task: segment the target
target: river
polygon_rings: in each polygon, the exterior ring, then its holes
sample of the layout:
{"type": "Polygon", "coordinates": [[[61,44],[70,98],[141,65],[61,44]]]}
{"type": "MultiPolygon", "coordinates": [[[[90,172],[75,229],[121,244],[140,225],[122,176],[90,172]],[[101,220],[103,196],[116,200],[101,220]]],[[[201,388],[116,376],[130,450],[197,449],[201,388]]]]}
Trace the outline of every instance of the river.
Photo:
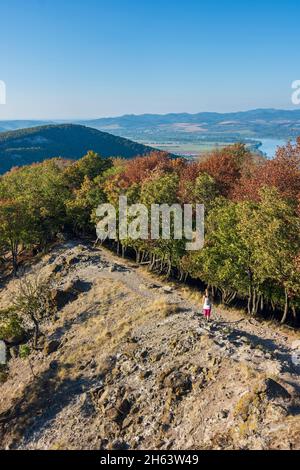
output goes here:
{"type": "Polygon", "coordinates": [[[287,141],[282,139],[259,139],[262,145],[258,149],[265,154],[270,159],[274,157],[277,149],[279,147],[286,145],[287,141]]]}

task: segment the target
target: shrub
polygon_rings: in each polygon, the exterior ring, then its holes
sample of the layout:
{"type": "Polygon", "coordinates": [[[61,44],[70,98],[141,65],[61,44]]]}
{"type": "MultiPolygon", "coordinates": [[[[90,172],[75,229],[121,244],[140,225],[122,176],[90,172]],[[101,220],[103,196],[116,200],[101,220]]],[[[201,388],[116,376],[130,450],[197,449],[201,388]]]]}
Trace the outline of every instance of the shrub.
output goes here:
{"type": "Polygon", "coordinates": [[[21,320],[17,314],[14,308],[8,308],[10,309],[0,310],[0,340],[4,340],[12,343],[18,342],[23,338],[24,334],[24,330],[22,326],[21,320]]]}
{"type": "Polygon", "coordinates": [[[19,357],[23,359],[27,358],[30,354],[31,350],[30,351],[30,346],[26,344],[24,344],[19,347],[19,357]]]}
{"type": "Polygon", "coordinates": [[[40,325],[41,321],[55,313],[55,308],[51,294],[51,287],[48,282],[42,280],[37,277],[30,279],[25,276],[20,280],[18,292],[14,301],[14,307],[26,328],[34,328],[34,347],[37,347],[38,339],[40,335],[40,325]]]}

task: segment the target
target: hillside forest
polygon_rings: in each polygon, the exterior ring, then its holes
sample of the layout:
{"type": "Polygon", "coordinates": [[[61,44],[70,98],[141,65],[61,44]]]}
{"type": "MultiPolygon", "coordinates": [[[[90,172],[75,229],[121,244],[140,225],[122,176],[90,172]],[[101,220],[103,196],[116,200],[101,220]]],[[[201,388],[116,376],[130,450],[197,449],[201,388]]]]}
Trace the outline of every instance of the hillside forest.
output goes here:
{"type": "Polygon", "coordinates": [[[100,203],[109,202],[118,207],[118,197],[126,194],[129,204],[141,202],[149,207],[154,203],[205,204],[205,244],[202,250],[185,252],[185,240],[134,240],[128,239],[111,243],[111,247],[120,254],[134,256],[137,262],[147,265],[151,271],[183,281],[198,282],[201,287],[208,286],[214,298],[226,305],[242,305],[249,315],[278,318],[281,322],[299,323],[300,305],[300,137],[295,145],[290,144],[278,149],[275,159],[270,160],[251,154],[241,143],[215,151],[192,163],[180,158],[173,158],[164,153],[156,152],[129,160],[117,158],[104,158],[91,151],[78,161],[56,158],[27,166],[15,168],[0,177],[0,281],[4,284],[6,276],[17,275],[26,256],[33,257],[46,250],[50,243],[70,237],[87,237],[96,238],[95,228],[96,220],[95,210],[100,203]]]}

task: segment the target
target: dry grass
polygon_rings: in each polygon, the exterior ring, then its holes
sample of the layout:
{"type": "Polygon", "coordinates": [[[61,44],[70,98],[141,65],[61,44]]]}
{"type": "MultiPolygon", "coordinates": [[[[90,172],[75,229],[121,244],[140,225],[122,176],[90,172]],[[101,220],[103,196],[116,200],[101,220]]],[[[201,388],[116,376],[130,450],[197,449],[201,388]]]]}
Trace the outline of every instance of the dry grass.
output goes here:
{"type": "MultiPolygon", "coordinates": [[[[26,397],[26,404],[31,406],[41,400],[40,410],[48,409],[43,397],[62,393],[69,397],[73,386],[78,387],[83,383],[90,387],[104,376],[108,396],[122,384],[132,390],[137,401],[142,389],[141,416],[150,421],[165,408],[165,395],[161,387],[161,372],[176,369],[192,377],[193,385],[189,395],[173,404],[174,420],[170,429],[176,437],[176,445],[184,447],[190,438],[193,447],[238,448],[246,443],[255,446],[251,441],[261,430],[261,412],[264,419],[265,409],[254,386],[264,377],[247,362],[236,362],[215,349],[215,336],[211,333],[198,333],[198,319],[193,315],[179,315],[190,303],[201,308],[203,294],[197,289],[175,285],[178,297],[153,288],[146,292],[138,290],[142,280],[146,287],[150,278],[159,285],[164,283],[140,268],[138,275],[123,279],[126,271],[107,274],[88,267],[83,269],[82,278],[91,280],[92,288],[84,293],[60,312],[58,320],[45,326],[46,335],[61,340],[61,347],[51,355],[32,361],[38,379],[36,384],[20,359],[13,360],[15,371],[10,380],[10,384],[20,384],[13,395],[26,397]],[[218,413],[224,410],[229,413],[227,418],[217,419],[218,413]],[[152,374],[146,379],[140,375],[149,369],[152,374]],[[174,302],[181,296],[185,299],[178,304],[174,302]],[[50,367],[50,362],[58,362],[55,368],[50,367]],[[212,438],[212,442],[204,442],[204,438],[212,438]],[[132,287],[130,281],[136,282],[132,287]],[[40,388],[35,389],[37,382],[40,388]]],[[[86,432],[87,436],[75,435],[80,425],[86,426],[87,415],[80,415],[81,400],[71,405],[71,411],[67,409],[64,416],[65,421],[51,424],[53,433],[47,437],[47,446],[54,450],[70,449],[77,446],[90,445],[88,437],[94,439],[95,435],[107,435],[107,428],[101,427],[106,418],[98,409],[96,417],[91,417],[86,432]],[[98,430],[94,433],[94,419],[98,430]],[[56,426],[61,426],[61,431],[57,432],[56,426]],[[71,421],[71,429],[66,425],[71,421]]],[[[128,424],[125,432],[133,439],[138,435],[144,435],[144,423],[137,425],[128,424]]],[[[0,399],[0,405],[6,410],[11,406],[8,387],[4,384],[5,400],[0,399]]],[[[263,325],[253,322],[253,331],[263,336],[263,325]]],[[[229,309],[228,315],[232,320],[241,314],[229,309]]],[[[149,447],[159,445],[154,434],[149,447]]],[[[227,315],[227,311],[220,306],[220,313],[227,315]]],[[[94,440],[90,446],[99,446],[99,442],[94,440]]],[[[274,446],[279,441],[274,432],[274,446]]],[[[285,423],[281,433],[288,429],[285,423]]],[[[243,322],[248,328],[252,328],[247,322],[243,322]]],[[[33,414],[28,406],[27,414],[33,414]]],[[[146,425],[146,440],[149,435],[146,425]]],[[[231,332],[229,327],[224,336],[231,332]]],[[[288,424],[293,427],[293,419],[288,424]]],[[[136,419],[133,413],[130,419],[136,419]]]]}
{"type": "MultiPolygon", "coordinates": [[[[102,359],[113,353],[120,348],[120,344],[130,340],[136,330],[143,325],[149,323],[157,322],[170,316],[181,312],[181,310],[178,304],[168,303],[167,298],[163,296],[158,298],[154,302],[149,299],[143,299],[143,305],[141,305],[141,299],[121,283],[117,281],[107,280],[101,280],[101,284],[96,285],[91,295],[99,299],[99,305],[97,305],[97,313],[93,315],[85,322],[81,325],[76,324],[76,341],[69,348],[67,344],[61,356],[61,360],[64,365],[73,367],[62,368],[59,372],[60,379],[63,379],[71,374],[76,375],[79,373],[78,367],[82,361],[87,360],[92,356],[101,364],[102,359]]],[[[85,297],[82,307],[92,300],[85,297]]],[[[64,315],[64,322],[68,317],[67,308],[64,315]]],[[[77,316],[81,314],[78,311],[78,305],[76,305],[77,316]]]]}
{"type": "Polygon", "coordinates": [[[166,297],[164,296],[163,296],[158,298],[153,302],[152,303],[147,310],[147,314],[157,315],[160,318],[166,318],[170,316],[181,312],[181,309],[179,305],[175,303],[169,303],[166,297]]]}
{"type": "MultiPolygon", "coordinates": [[[[171,311],[167,306],[165,302],[157,302],[161,306],[158,310],[156,301],[151,304],[151,300],[143,299],[145,305],[141,305],[140,298],[119,281],[102,279],[99,283],[94,286],[92,293],[87,294],[83,300],[78,299],[76,303],[76,317],[80,316],[84,311],[86,305],[93,305],[93,310],[86,313],[90,314],[89,318],[84,322],[76,326],[76,341],[72,341],[72,346],[68,347],[67,343],[61,358],[64,364],[72,364],[73,368],[72,373],[78,374],[78,369],[76,365],[88,358],[93,357],[97,358],[97,362],[101,363],[101,358],[108,355],[113,354],[119,345],[131,337],[134,330],[144,323],[149,321],[153,321],[153,317],[162,312],[166,314],[171,311]],[[94,306],[96,298],[97,300],[97,307],[94,306]]],[[[74,302],[72,307],[66,308],[63,316],[61,320],[61,324],[69,320],[74,311],[74,302]]],[[[63,375],[71,372],[61,371],[63,375]]]]}

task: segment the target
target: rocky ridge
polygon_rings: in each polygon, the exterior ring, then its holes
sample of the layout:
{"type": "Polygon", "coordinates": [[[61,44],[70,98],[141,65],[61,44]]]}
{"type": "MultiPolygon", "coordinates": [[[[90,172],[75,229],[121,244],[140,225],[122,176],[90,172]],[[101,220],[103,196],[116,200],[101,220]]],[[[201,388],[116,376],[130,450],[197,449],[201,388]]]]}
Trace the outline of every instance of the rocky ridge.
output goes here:
{"type": "MultiPolygon", "coordinates": [[[[44,338],[38,351],[33,351],[27,359],[22,359],[14,349],[9,365],[9,379],[0,386],[0,440],[2,448],[35,449],[300,449],[300,385],[299,378],[300,366],[292,353],[297,335],[268,324],[249,319],[239,312],[228,311],[216,306],[211,323],[206,323],[199,312],[199,300],[188,288],[156,279],[144,269],[131,262],[116,257],[106,250],[73,242],[55,248],[36,264],[28,268],[27,277],[40,275],[51,282],[53,299],[57,306],[56,319],[43,325],[44,338]]],[[[15,292],[17,281],[11,281],[0,293],[1,308],[8,306],[15,292]]]]}

